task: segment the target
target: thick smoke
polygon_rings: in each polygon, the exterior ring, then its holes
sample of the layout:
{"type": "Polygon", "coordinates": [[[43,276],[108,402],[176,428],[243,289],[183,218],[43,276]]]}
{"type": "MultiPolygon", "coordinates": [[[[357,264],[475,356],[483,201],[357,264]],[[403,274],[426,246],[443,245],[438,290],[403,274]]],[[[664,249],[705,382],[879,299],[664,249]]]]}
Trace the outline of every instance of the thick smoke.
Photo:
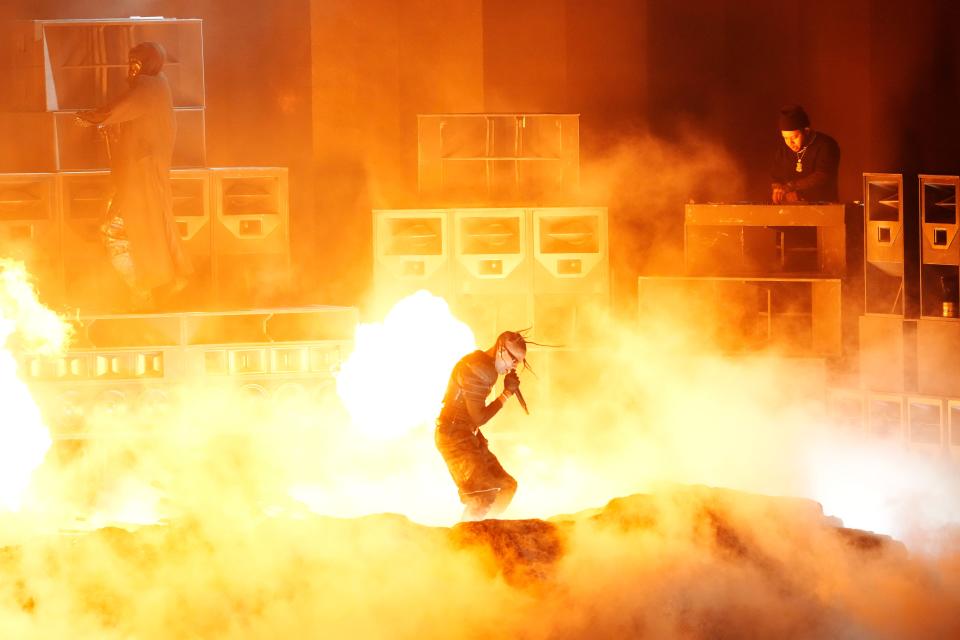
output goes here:
{"type": "Polygon", "coordinates": [[[534,371],[521,374],[532,415],[526,416],[512,402],[486,430],[493,449],[521,486],[506,516],[518,521],[451,528],[461,509],[427,423],[389,440],[371,438],[353,426],[331,384],[310,395],[263,400],[228,389],[189,385],[158,407],[103,406],[51,423],[54,445],[35,475],[29,509],[6,520],[30,519],[33,534],[8,543],[0,555],[0,632],[6,637],[113,638],[331,636],[372,637],[775,637],[951,637],[957,634],[960,576],[956,468],[935,466],[895,446],[837,432],[823,411],[824,373],[816,364],[765,353],[748,358],[726,359],[683,315],[615,323],[598,313],[593,329],[600,346],[590,350],[532,349],[534,371]],[[811,503],[767,501],[688,485],[814,498],[843,523],[903,537],[907,548],[888,543],[868,552],[844,540],[811,503]],[[611,498],[651,493],[609,504],[611,498]]]}
{"type": "MultiPolygon", "coordinates": [[[[427,426],[390,441],[370,439],[354,429],[331,388],[312,397],[273,402],[210,389],[186,391],[165,408],[93,411],[71,426],[83,440],[59,440],[38,474],[35,498],[43,502],[49,529],[4,549],[0,628],[7,637],[159,637],[202,635],[238,638],[317,634],[368,637],[559,637],[634,636],[706,638],[720,635],[776,637],[948,637],[958,629],[958,536],[945,525],[932,528],[940,540],[929,559],[891,544],[868,554],[843,541],[811,503],[757,500],[745,495],[676,486],[695,483],[767,494],[811,495],[811,488],[842,494],[860,481],[831,476],[825,489],[814,482],[825,477],[819,467],[872,458],[880,465],[904,465],[908,455],[835,435],[814,403],[784,388],[800,383],[789,363],[772,357],[738,361],[683,351],[668,339],[670,325],[637,329],[603,325],[611,348],[577,352],[538,351],[530,355],[539,376],[522,375],[533,413],[526,417],[512,405],[487,430],[494,450],[521,485],[507,518],[540,518],[575,512],[552,525],[490,524],[488,530],[421,526],[407,519],[450,526],[460,510],[427,426]],[[622,500],[596,511],[611,499],[648,490],[654,497],[622,500]]],[[[917,479],[871,486],[893,505],[920,487],[917,479]]],[[[924,487],[928,499],[945,496],[944,477],[929,476],[924,487]]],[[[913,516],[928,525],[945,523],[888,507],[893,523],[913,516]]]]}

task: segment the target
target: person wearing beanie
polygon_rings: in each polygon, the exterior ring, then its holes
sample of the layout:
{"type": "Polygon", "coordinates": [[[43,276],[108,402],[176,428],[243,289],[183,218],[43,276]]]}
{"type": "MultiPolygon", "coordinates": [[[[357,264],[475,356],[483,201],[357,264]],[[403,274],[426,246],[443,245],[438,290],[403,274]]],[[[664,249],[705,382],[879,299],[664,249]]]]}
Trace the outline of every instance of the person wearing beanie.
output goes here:
{"type": "Polygon", "coordinates": [[[811,128],[810,119],[802,106],[789,105],[782,108],[779,113],[778,124],[783,144],[778,144],[772,167],[772,203],[838,202],[838,174],[840,151],[838,143],[829,135],[811,128]]]}
{"type": "Polygon", "coordinates": [[[106,137],[114,190],[106,220],[101,227],[110,260],[130,289],[132,311],[148,311],[153,309],[155,292],[169,296],[183,288],[192,269],[183,247],[173,214],[170,173],[176,130],[171,89],[162,70],[166,57],[162,44],[145,41],[133,47],[128,54],[127,89],[113,100],[96,109],[77,113],[76,123],[86,126],[97,126],[106,137]]]}

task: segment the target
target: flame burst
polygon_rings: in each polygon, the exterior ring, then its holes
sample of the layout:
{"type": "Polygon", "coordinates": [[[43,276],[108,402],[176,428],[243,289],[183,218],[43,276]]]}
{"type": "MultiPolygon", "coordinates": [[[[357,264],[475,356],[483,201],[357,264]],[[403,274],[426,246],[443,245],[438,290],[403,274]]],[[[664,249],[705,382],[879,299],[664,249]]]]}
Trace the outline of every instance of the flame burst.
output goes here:
{"type": "Polygon", "coordinates": [[[476,348],[474,335],[468,326],[454,317],[445,301],[425,291],[419,291],[397,303],[389,312],[382,323],[364,324],[357,328],[354,351],[344,364],[337,380],[337,391],[355,426],[367,436],[378,438],[397,437],[420,425],[431,422],[438,414],[450,372],[459,358],[476,348]]]}
{"type": "Polygon", "coordinates": [[[69,329],[58,316],[40,303],[21,263],[0,259],[0,402],[6,418],[0,432],[0,510],[20,511],[35,470],[42,462],[52,442],[49,432],[26,385],[17,375],[17,363],[9,348],[15,338],[19,347],[35,353],[50,354],[62,351],[69,337],[69,329]]]}

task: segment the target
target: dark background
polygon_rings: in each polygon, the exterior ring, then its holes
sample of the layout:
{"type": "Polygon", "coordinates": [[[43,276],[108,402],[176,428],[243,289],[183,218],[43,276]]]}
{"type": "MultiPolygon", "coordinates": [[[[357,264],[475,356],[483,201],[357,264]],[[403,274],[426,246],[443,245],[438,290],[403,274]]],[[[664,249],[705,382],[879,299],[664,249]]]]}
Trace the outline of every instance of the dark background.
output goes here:
{"type": "Polygon", "coordinates": [[[917,173],[960,174],[960,47],[957,43],[960,3],[944,0],[901,2],[874,0],[739,0],[671,3],[665,0],[417,0],[131,1],[7,0],[0,7],[4,19],[120,17],[146,15],[203,19],[207,113],[207,156],[209,166],[289,166],[293,255],[301,286],[291,302],[359,303],[372,275],[370,208],[426,205],[416,199],[417,112],[541,111],[581,113],[581,164],[585,175],[625,141],[679,145],[680,152],[661,165],[640,162],[633,167],[645,187],[608,198],[611,217],[616,292],[628,293],[638,272],[671,268],[645,258],[644,247],[679,242],[683,203],[690,199],[764,199],[768,193],[767,161],[777,140],[776,111],[783,103],[803,103],[817,128],[832,134],[842,146],[840,191],[843,201],[860,200],[862,172],[903,172],[907,189],[914,188],[917,173]],[[698,139],[725,150],[724,168],[741,177],[736,195],[696,171],[680,172],[665,201],[649,178],[657,172],[671,173],[698,139]]]}

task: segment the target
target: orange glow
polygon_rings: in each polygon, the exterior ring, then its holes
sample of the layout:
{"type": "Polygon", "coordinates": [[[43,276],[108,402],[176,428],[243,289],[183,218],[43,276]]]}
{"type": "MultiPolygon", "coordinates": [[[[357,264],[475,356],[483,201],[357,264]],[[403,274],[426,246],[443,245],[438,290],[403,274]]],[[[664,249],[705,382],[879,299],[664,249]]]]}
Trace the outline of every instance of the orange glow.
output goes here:
{"type": "Polygon", "coordinates": [[[469,327],[453,316],[444,300],[425,291],[420,291],[398,302],[389,312],[382,323],[361,325],[357,328],[354,351],[344,364],[337,380],[337,391],[356,428],[370,437],[379,438],[397,437],[420,425],[430,423],[438,414],[450,372],[458,359],[475,348],[475,339],[469,327]]]}
{"type": "Polygon", "coordinates": [[[0,510],[17,511],[21,509],[34,472],[43,460],[51,444],[51,438],[27,386],[17,375],[17,362],[8,347],[11,339],[15,334],[19,343],[36,352],[53,353],[62,349],[70,332],[58,317],[39,303],[22,263],[0,259],[0,405],[4,413],[3,426],[0,430],[0,510]]]}

